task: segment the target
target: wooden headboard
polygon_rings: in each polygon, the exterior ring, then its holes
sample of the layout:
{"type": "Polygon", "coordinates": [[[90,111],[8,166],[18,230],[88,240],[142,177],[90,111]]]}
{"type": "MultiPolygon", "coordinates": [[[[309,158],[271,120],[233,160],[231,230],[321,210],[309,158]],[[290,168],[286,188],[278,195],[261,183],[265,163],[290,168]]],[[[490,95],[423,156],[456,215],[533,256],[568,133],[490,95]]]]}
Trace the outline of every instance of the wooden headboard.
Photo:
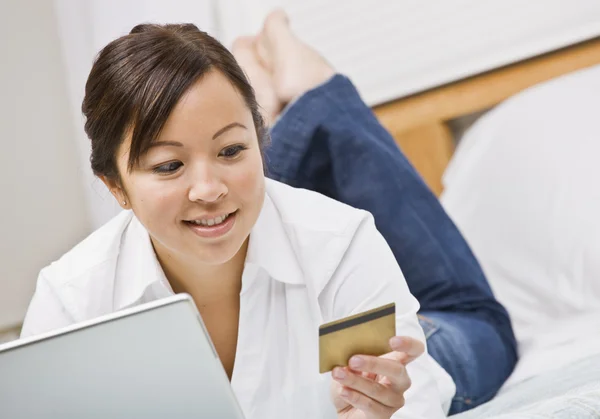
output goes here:
{"type": "Polygon", "coordinates": [[[453,153],[455,143],[448,123],[452,120],[491,108],[511,96],[531,86],[573,71],[600,64],[600,38],[591,40],[508,66],[378,106],[373,109],[381,122],[391,133],[401,148],[432,190],[439,196],[442,191],[442,175],[453,153]]]}

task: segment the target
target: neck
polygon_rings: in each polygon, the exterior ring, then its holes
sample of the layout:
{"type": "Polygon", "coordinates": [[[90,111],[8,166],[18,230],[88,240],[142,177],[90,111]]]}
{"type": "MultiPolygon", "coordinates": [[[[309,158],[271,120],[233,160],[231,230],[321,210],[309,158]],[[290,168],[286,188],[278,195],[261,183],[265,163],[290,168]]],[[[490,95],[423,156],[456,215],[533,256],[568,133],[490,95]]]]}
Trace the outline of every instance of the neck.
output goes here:
{"type": "Polygon", "coordinates": [[[181,258],[163,250],[158,246],[154,245],[157,257],[169,282],[175,293],[186,292],[194,298],[199,310],[216,303],[233,298],[239,298],[242,282],[242,277],[248,244],[247,239],[234,257],[222,265],[210,265],[202,263],[192,258],[181,258]]]}

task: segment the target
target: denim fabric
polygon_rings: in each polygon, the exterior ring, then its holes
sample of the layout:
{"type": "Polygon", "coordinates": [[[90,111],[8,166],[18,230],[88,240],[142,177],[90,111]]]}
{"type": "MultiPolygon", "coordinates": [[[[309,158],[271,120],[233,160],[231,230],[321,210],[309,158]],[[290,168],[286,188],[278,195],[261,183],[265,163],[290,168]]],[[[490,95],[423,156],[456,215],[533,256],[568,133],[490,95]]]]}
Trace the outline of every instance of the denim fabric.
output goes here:
{"type": "Polygon", "coordinates": [[[507,312],[495,299],[480,267],[465,241],[438,201],[399,149],[393,139],[363,102],[351,82],[344,76],[336,75],[326,83],[306,93],[286,109],[271,131],[272,142],[264,152],[268,176],[296,187],[311,189],[357,208],[365,209],[373,214],[378,229],[386,239],[405,275],[410,290],[420,303],[422,312],[430,323],[420,322],[426,325],[434,324],[437,330],[428,337],[428,346],[432,356],[453,376],[458,390],[450,413],[466,410],[491,398],[512,371],[516,361],[516,343],[507,312]]]}

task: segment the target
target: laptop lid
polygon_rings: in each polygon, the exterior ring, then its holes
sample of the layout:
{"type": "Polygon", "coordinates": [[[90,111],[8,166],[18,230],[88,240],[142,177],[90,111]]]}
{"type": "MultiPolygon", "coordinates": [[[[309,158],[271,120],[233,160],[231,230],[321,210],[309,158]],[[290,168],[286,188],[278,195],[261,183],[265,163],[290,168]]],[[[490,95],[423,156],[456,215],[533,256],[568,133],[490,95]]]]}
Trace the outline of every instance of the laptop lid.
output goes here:
{"type": "Polygon", "coordinates": [[[181,418],[222,418],[243,419],[243,414],[235,398],[227,376],[191,297],[185,294],[178,295],[118,312],[55,332],[6,344],[0,347],[0,417],[26,419],[49,418],[73,419],[140,418],[148,419],[181,418]]]}

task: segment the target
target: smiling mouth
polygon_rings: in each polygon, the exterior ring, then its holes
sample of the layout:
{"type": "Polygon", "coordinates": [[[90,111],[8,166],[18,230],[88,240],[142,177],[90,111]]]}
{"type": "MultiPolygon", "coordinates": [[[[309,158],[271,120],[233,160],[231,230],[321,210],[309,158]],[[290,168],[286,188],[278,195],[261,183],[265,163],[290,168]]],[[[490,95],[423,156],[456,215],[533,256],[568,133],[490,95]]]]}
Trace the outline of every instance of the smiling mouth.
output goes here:
{"type": "Polygon", "coordinates": [[[237,210],[231,213],[227,213],[213,218],[200,219],[192,220],[184,220],[184,223],[194,226],[211,227],[215,227],[225,223],[226,220],[237,213],[237,210]]]}
{"type": "Polygon", "coordinates": [[[223,236],[231,230],[236,222],[237,215],[238,211],[237,210],[229,214],[225,214],[209,219],[204,219],[188,220],[182,221],[187,227],[199,237],[208,238],[218,238],[223,236]]]}

